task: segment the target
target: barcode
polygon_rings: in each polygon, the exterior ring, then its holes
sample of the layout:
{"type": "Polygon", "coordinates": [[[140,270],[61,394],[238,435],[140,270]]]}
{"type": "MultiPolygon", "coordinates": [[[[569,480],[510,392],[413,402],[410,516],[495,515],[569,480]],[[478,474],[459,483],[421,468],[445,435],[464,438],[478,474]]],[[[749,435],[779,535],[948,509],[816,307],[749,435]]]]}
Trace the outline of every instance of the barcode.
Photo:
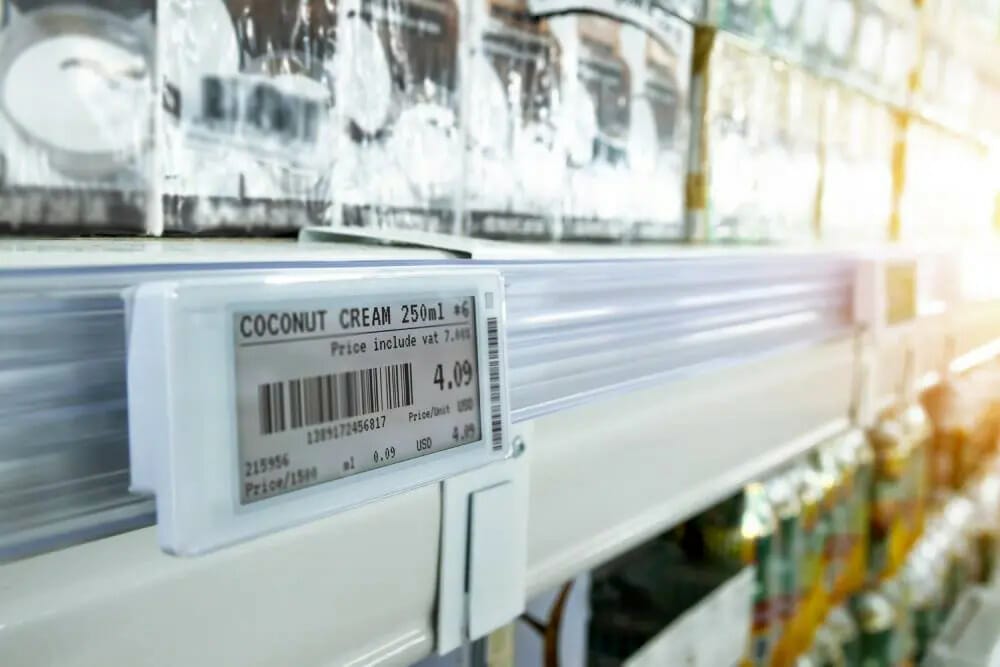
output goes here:
{"type": "Polygon", "coordinates": [[[267,435],[293,429],[346,419],[412,405],[414,401],[412,362],[334,374],[327,374],[263,384],[258,386],[258,397],[261,435],[267,435]]]}
{"type": "Polygon", "coordinates": [[[498,337],[498,325],[497,318],[487,318],[488,354],[491,416],[492,446],[493,450],[499,450],[503,448],[500,375],[499,342],[498,337]]]}

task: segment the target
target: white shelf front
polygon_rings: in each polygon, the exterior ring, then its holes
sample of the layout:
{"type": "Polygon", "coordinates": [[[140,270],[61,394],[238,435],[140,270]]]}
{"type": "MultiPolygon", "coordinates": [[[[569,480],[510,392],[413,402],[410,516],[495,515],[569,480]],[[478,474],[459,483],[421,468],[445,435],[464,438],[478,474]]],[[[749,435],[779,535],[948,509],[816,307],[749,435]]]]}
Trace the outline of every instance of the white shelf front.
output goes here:
{"type": "MultiPolygon", "coordinates": [[[[440,489],[436,484],[200,558],[176,558],[160,553],[151,527],[0,566],[0,663],[7,667],[45,663],[65,665],[130,664],[157,665],[406,665],[433,652],[432,626],[438,565],[440,489]]],[[[527,453],[530,464],[528,594],[539,593],[627,549],[737,489],[744,482],[775,468],[842,427],[850,393],[851,340],[778,353],[744,364],[600,400],[535,419],[527,453]]]]}

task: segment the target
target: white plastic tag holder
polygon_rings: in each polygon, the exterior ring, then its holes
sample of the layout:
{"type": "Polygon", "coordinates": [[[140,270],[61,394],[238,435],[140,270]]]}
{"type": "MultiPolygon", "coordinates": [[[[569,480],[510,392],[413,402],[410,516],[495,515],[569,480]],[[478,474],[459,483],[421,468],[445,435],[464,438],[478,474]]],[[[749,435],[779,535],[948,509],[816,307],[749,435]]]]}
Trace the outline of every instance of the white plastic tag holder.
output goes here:
{"type": "MultiPolygon", "coordinates": [[[[284,272],[235,277],[210,277],[142,284],[128,295],[130,303],[128,342],[128,393],[132,490],[156,495],[158,537],[163,550],[177,555],[194,555],[246,540],[503,460],[510,456],[503,283],[498,271],[451,266],[446,269],[347,268],[321,272],[284,272]],[[333,322],[343,308],[363,308],[362,304],[388,304],[396,318],[401,302],[474,297],[474,331],[479,404],[479,438],[464,444],[409,452],[398,462],[386,461],[376,450],[374,468],[324,481],[308,468],[297,484],[250,502],[240,494],[247,475],[267,483],[288,479],[285,473],[296,468],[294,448],[291,461],[266,456],[260,470],[241,460],[236,355],[239,313],[324,308],[333,322]]],[[[414,357],[413,393],[447,394],[444,378],[421,376],[419,355],[435,354],[430,346],[394,353],[393,359],[414,357]]],[[[385,367],[363,357],[357,364],[319,356],[314,367],[317,374],[347,371],[358,365],[385,367]]],[[[408,325],[395,322],[378,331],[368,329],[357,335],[338,331],[335,336],[371,336],[391,329],[404,330],[408,325]]],[[[422,448],[398,435],[386,441],[383,453],[394,447],[422,448]]],[[[365,422],[406,408],[393,404],[389,409],[365,412],[365,422]]],[[[357,431],[342,435],[337,447],[374,435],[357,431]]],[[[280,413],[288,415],[291,398],[286,392],[280,413]]],[[[440,399],[452,414],[463,411],[440,399]]],[[[297,447],[314,455],[303,440],[297,447]]],[[[459,375],[471,387],[472,377],[459,375]]],[[[423,322],[428,330],[439,324],[423,322]]],[[[316,331],[315,339],[330,332],[316,331]]]]}

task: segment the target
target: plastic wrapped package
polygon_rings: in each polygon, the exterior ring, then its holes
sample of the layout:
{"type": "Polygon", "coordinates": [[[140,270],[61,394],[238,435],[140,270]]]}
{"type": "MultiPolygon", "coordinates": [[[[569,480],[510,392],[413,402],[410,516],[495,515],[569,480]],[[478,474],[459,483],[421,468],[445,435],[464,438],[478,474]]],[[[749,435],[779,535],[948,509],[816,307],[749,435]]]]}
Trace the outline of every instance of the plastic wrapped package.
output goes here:
{"type": "Polygon", "coordinates": [[[914,120],[908,125],[906,141],[905,183],[899,204],[900,238],[911,241],[970,240],[988,237],[992,231],[996,187],[995,174],[991,169],[987,154],[982,146],[924,122],[914,120]]]}
{"type": "Polygon", "coordinates": [[[762,201],[762,225],[766,225],[766,235],[769,240],[801,242],[814,239],[817,200],[819,189],[819,141],[821,128],[822,86],[814,77],[799,68],[776,61],[771,63],[767,100],[768,106],[763,116],[764,127],[761,153],[762,201]]]}
{"type": "Polygon", "coordinates": [[[764,4],[767,0],[708,0],[708,19],[709,23],[725,30],[746,36],[754,36],[763,30],[764,4]]]}
{"type": "Polygon", "coordinates": [[[924,38],[919,83],[914,101],[920,113],[963,133],[969,132],[973,127],[975,108],[982,103],[981,94],[980,71],[994,71],[998,52],[995,46],[996,25],[984,34],[974,14],[954,3],[929,2],[922,12],[924,38]]]}
{"type": "Polygon", "coordinates": [[[769,60],[733,36],[710,30],[701,30],[697,33],[692,88],[695,93],[687,194],[689,232],[695,239],[719,241],[758,241],[765,238],[766,229],[762,229],[760,161],[761,120],[769,60]]]}
{"type": "Polygon", "coordinates": [[[773,240],[787,238],[792,232],[793,223],[788,214],[788,205],[792,200],[785,196],[793,190],[786,179],[790,174],[792,147],[791,128],[788,123],[789,107],[791,99],[789,66],[782,62],[770,60],[762,80],[763,90],[760,96],[762,107],[757,115],[759,138],[759,146],[756,152],[756,167],[759,186],[759,201],[755,212],[759,218],[753,225],[759,230],[760,240],[773,240]]]}
{"type": "Polygon", "coordinates": [[[895,120],[889,110],[861,95],[833,83],[828,88],[824,105],[824,140],[823,185],[820,206],[820,229],[823,239],[841,242],[883,241],[888,237],[893,191],[892,159],[896,134],[895,120]]]}
{"type": "Polygon", "coordinates": [[[449,0],[430,0],[418,3],[357,0],[161,0],[163,111],[160,130],[164,145],[161,182],[164,220],[167,231],[276,233],[290,231],[307,224],[390,225],[452,231],[461,157],[457,55],[459,22],[457,6],[449,0]]]}
{"type": "Polygon", "coordinates": [[[160,47],[163,109],[159,130],[163,141],[160,182],[165,232],[246,232],[260,234],[289,231],[319,220],[328,201],[334,131],[334,75],[332,66],[336,41],[336,10],[325,3],[259,0],[160,0],[162,40],[160,47]]]}
{"type": "Polygon", "coordinates": [[[919,55],[919,12],[909,0],[883,0],[886,11],[886,21],[884,55],[879,76],[879,87],[886,97],[896,104],[904,105],[909,103],[913,77],[918,63],[919,55]]]}
{"type": "Polygon", "coordinates": [[[827,25],[827,19],[830,6],[828,0],[802,0],[800,11],[798,38],[798,56],[801,61],[813,69],[820,69],[824,59],[825,37],[827,25]]]}
{"type": "Polygon", "coordinates": [[[350,0],[359,3],[353,10],[349,1],[340,13],[345,17],[338,32],[341,42],[337,64],[338,99],[342,99],[338,138],[338,154],[332,186],[336,206],[327,220],[334,223],[452,232],[456,230],[456,215],[462,175],[461,96],[458,64],[460,21],[458,5],[454,0],[422,0],[402,3],[396,0],[350,0]]]}
{"type": "Polygon", "coordinates": [[[465,133],[466,156],[463,194],[464,228],[469,235],[506,238],[551,239],[556,233],[566,171],[566,156],[557,132],[560,109],[560,48],[545,19],[533,18],[523,0],[485,0],[474,5],[469,22],[473,39],[466,72],[465,133]]]}
{"type": "Polygon", "coordinates": [[[570,10],[561,4],[532,3],[528,10],[555,14],[521,26],[533,25],[537,40],[544,37],[545,57],[558,61],[541,70],[538,51],[532,61],[513,68],[509,38],[502,53],[497,44],[503,33],[510,37],[510,22],[497,31],[497,6],[491,8],[487,27],[473,27],[483,46],[471,58],[467,111],[466,216],[474,235],[545,238],[549,222],[556,221],[554,239],[596,241],[666,241],[686,238],[683,196],[690,137],[689,81],[694,31],[689,24],[656,5],[643,15],[607,8],[607,14],[570,10]],[[529,81],[528,68],[540,73],[531,99],[518,93],[529,81]],[[519,108],[512,123],[497,123],[508,108],[519,108]],[[513,155],[511,169],[500,168],[503,154],[513,155]],[[555,48],[548,46],[549,34],[557,39],[555,48]],[[550,139],[549,122],[555,124],[555,136],[550,139]],[[467,181],[471,173],[483,186],[467,181]]]}
{"type": "Polygon", "coordinates": [[[87,2],[52,0],[0,0],[0,228],[35,233],[159,233],[154,220],[146,216],[152,164],[152,138],[153,80],[155,70],[156,8],[153,0],[94,0],[87,2]]]}
{"type": "Polygon", "coordinates": [[[850,119],[852,94],[839,85],[829,84],[825,95],[823,115],[823,183],[819,211],[819,228],[821,237],[826,241],[842,242],[851,239],[852,227],[858,222],[854,218],[853,167],[857,157],[851,154],[850,136],[852,127],[850,119]]]}
{"type": "MultiPolygon", "coordinates": [[[[550,24],[561,45],[563,81],[562,112],[559,122],[559,135],[567,154],[567,175],[562,214],[561,237],[570,240],[619,240],[626,237],[629,225],[620,209],[629,193],[628,145],[631,115],[631,85],[628,64],[624,58],[622,24],[614,19],[593,14],[565,14],[551,17],[550,24]]],[[[637,31],[626,31],[625,36],[635,38],[637,31]]]]}
{"type": "Polygon", "coordinates": [[[794,59],[798,57],[800,51],[802,24],[804,17],[804,0],[764,0],[762,14],[761,36],[770,50],[794,59]]]}
{"type": "Polygon", "coordinates": [[[890,18],[879,0],[862,0],[857,6],[856,36],[850,63],[849,80],[859,87],[873,93],[878,91],[883,67],[886,62],[888,42],[887,38],[890,18]]]}
{"type": "Polygon", "coordinates": [[[940,92],[940,96],[932,105],[934,114],[948,125],[962,132],[967,132],[971,130],[974,109],[979,101],[979,76],[973,64],[960,52],[953,50],[945,60],[943,70],[943,85],[940,92]]]}
{"type": "Polygon", "coordinates": [[[857,41],[859,17],[860,0],[828,0],[824,37],[824,67],[830,73],[844,77],[850,69],[857,41]]]}
{"type": "Polygon", "coordinates": [[[632,223],[630,234],[635,240],[679,240],[686,236],[685,222],[684,191],[690,135],[689,85],[694,34],[692,27],[682,21],[663,17],[658,23],[658,31],[653,33],[629,26],[631,48],[625,53],[630,66],[631,112],[627,159],[629,169],[630,193],[622,203],[621,210],[632,223]]]}
{"type": "Polygon", "coordinates": [[[946,46],[932,35],[926,35],[923,40],[918,81],[919,82],[914,94],[914,102],[920,112],[926,114],[930,113],[940,97],[943,86],[944,66],[947,55],[946,46]]]}
{"type": "Polygon", "coordinates": [[[894,181],[893,164],[899,130],[895,114],[885,105],[866,98],[863,102],[863,110],[860,117],[855,116],[855,135],[863,137],[860,146],[863,166],[855,174],[858,209],[855,215],[864,221],[858,238],[867,241],[883,242],[889,239],[894,193],[894,181]]]}

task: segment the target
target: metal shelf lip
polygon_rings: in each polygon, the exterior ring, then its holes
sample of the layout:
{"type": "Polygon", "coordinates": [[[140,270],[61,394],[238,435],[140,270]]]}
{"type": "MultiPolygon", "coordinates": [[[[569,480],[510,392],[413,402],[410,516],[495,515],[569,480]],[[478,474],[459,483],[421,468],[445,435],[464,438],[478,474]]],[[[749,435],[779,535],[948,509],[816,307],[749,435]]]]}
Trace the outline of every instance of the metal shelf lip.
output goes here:
{"type": "MultiPolygon", "coordinates": [[[[87,508],[83,482],[95,474],[127,471],[124,290],[144,281],[251,272],[308,274],[349,269],[393,270],[414,266],[477,266],[499,268],[507,282],[508,359],[513,420],[526,421],[615,395],[753,359],[785,348],[807,346],[852,332],[853,324],[854,261],[837,252],[761,252],[757,249],[703,252],[672,252],[661,258],[515,259],[500,261],[454,260],[421,251],[371,257],[340,248],[321,253],[315,249],[300,253],[293,244],[276,253],[274,261],[234,261],[261,251],[251,242],[252,252],[211,260],[200,256],[145,259],[142,252],[118,252],[114,258],[90,257],[86,265],[74,266],[63,261],[5,262],[0,247],[0,396],[35,396],[44,401],[44,411],[21,400],[5,406],[0,433],[0,488],[15,481],[80,486],[78,512],[92,536],[107,497],[87,508]],[[98,460],[82,460],[82,444],[93,436],[108,440],[98,460]]],[[[60,537],[37,530],[47,521],[42,507],[23,506],[13,511],[0,507],[0,562],[31,551],[28,538],[41,549],[60,537]],[[23,523],[30,517],[31,535],[9,529],[23,523]]],[[[110,497],[138,508],[144,500],[128,494],[125,476],[110,497]]],[[[120,523],[111,523],[107,533],[117,532],[120,523]]],[[[148,509],[136,513],[149,521],[148,509]]],[[[55,532],[67,532],[64,521],[55,532]]]]}

